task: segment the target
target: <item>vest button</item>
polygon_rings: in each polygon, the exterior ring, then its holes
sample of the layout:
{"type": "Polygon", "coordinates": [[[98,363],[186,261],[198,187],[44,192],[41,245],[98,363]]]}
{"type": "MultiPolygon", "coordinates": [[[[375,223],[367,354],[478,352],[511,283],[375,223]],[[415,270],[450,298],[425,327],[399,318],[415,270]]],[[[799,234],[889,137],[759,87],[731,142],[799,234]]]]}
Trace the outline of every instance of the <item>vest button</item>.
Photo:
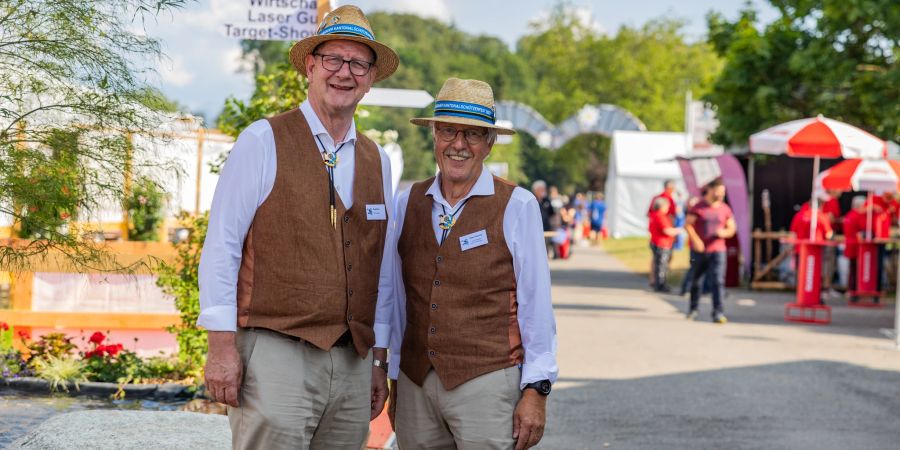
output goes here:
{"type": "Polygon", "coordinates": [[[352,271],[352,264],[348,264],[347,267],[347,271],[352,271]]]}
{"type": "Polygon", "coordinates": [[[440,284],[441,284],[439,280],[434,280],[434,286],[440,286],[440,284]]]}
{"type": "Polygon", "coordinates": [[[351,289],[348,290],[348,295],[351,296],[353,295],[353,290],[351,289]]]}
{"type": "Polygon", "coordinates": [[[429,355],[433,357],[436,356],[436,352],[432,350],[430,352],[429,350],[429,355]]]}
{"type": "Polygon", "coordinates": [[[350,314],[348,316],[348,321],[352,321],[353,320],[353,316],[354,315],[350,314]]]}
{"type": "Polygon", "coordinates": [[[350,239],[349,241],[348,239],[347,242],[346,240],[344,244],[345,246],[346,247],[350,247],[351,243],[350,239]]]}
{"type": "Polygon", "coordinates": [[[432,303],[431,305],[431,309],[434,310],[436,310],[438,305],[436,303],[432,303]]]}
{"type": "Polygon", "coordinates": [[[435,327],[431,327],[429,331],[430,331],[431,334],[435,334],[436,333],[436,329],[435,327]]]}
{"type": "Polygon", "coordinates": [[[439,264],[440,263],[443,261],[443,257],[441,256],[437,256],[436,260],[439,264]]]}
{"type": "Polygon", "coordinates": [[[350,217],[349,215],[345,215],[343,218],[343,220],[346,224],[347,223],[350,221],[350,217]]]}

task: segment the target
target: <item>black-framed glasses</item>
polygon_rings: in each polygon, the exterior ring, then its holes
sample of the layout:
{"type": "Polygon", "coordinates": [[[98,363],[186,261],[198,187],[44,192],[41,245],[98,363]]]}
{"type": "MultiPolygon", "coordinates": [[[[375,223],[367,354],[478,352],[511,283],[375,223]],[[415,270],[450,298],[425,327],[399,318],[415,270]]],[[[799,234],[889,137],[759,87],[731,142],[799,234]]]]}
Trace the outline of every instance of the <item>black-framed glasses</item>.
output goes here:
{"type": "Polygon", "coordinates": [[[322,58],[322,66],[327,70],[331,72],[338,72],[345,63],[349,64],[350,73],[356,76],[361,76],[366,75],[374,64],[370,62],[356,59],[345,59],[336,55],[328,55],[316,53],[313,54],[322,58]]]}
{"type": "Polygon", "coordinates": [[[462,131],[465,141],[470,145],[479,145],[486,142],[488,134],[486,131],[471,129],[460,130],[451,126],[437,126],[435,129],[437,135],[442,141],[449,142],[455,140],[457,135],[462,131]]]}

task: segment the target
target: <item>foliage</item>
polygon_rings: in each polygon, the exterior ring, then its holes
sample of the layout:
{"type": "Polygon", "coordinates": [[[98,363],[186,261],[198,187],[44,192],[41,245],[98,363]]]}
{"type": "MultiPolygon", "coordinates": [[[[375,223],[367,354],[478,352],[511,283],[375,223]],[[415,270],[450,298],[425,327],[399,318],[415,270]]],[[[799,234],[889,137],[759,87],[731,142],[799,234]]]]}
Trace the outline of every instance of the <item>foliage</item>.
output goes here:
{"type": "Polygon", "coordinates": [[[8,323],[0,321],[0,350],[4,350],[12,348],[13,342],[14,329],[8,323]]]}
{"type": "Polygon", "coordinates": [[[174,297],[176,307],[180,313],[180,323],[170,327],[166,330],[176,335],[179,348],[179,359],[186,365],[188,374],[199,378],[200,371],[205,363],[207,346],[207,333],[195,325],[200,314],[198,272],[202,246],[205,240],[208,221],[208,212],[198,216],[183,212],[177,217],[181,226],[189,230],[189,238],[175,244],[178,257],[173,265],[162,264],[159,271],[157,283],[165,293],[174,297]]]}
{"type": "Polygon", "coordinates": [[[821,114],[861,127],[884,139],[900,140],[900,69],[897,65],[897,56],[900,49],[900,14],[894,0],[770,0],[782,15],[772,23],[760,28],[755,10],[749,7],[732,23],[716,13],[708,15],[709,41],[726,62],[721,75],[705,99],[716,105],[719,127],[711,139],[725,145],[744,145],[752,133],[781,122],[821,114]]]}
{"type": "Polygon", "coordinates": [[[32,370],[28,365],[24,357],[18,350],[11,348],[4,348],[0,345],[0,378],[9,378],[26,377],[32,375],[32,370]]]}
{"type": "Polygon", "coordinates": [[[71,355],[76,346],[71,341],[72,339],[63,333],[51,333],[49,334],[40,336],[38,340],[34,341],[28,345],[29,361],[33,365],[35,361],[46,359],[51,356],[59,358],[65,358],[71,355]]]}
{"type": "Polygon", "coordinates": [[[89,340],[91,349],[82,355],[85,377],[90,381],[119,383],[120,384],[130,383],[140,379],[142,374],[142,361],[135,352],[124,349],[123,344],[119,343],[104,344],[108,339],[102,332],[95,332],[89,340]]]}
{"type": "Polygon", "coordinates": [[[34,1],[13,0],[0,3],[0,108],[0,213],[14,218],[16,227],[25,236],[42,238],[26,244],[0,247],[0,264],[24,269],[26,257],[57,248],[76,266],[92,266],[100,262],[113,263],[109,255],[71,231],[67,222],[77,214],[86,214],[109,202],[117,202],[123,197],[125,173],[139,164],[166,170],[175,166],[152,155],[151,147],[134,147],[123,144],[131,134],[141,134],[148,143],[170,107],[160,100],[161,96],[144,83],[150,70],[137,61],[151,61],[160,55],[159,43],[144,32],[141,20],[181,6],[186,0],[125,0],[113,2],[85,0],[34,1]]]}
{"type": "Polygon", "coordinates": [[[128,239],[134,241],[159,241],[159,228],[164,220],[165,207],[167,199],[167,194],[157,183],[148,177],[141,177],[135,184],[129,196],[124,200],[123,205],[128,214],[128,239]]]}
{"type": "Polygon", "coordinates": [[[161,355],[144,359],[142,365],[142,378],[144,381],[165,380],[183,380],[196,376],[195,372],[191,374],[192,368],[184,364],[180,358],[161,355]]]}
{"type": "Polygon", "coordinates": [[[78,390],[79,384],[88,381],[85,375],[85,362],[72,358],[48,355],[46,358],[38,359],[36,366],[36,377],[50,381],[50,389],[54,392],[58,391],[60,387],[67,392],[70,382],[78,390]]]}

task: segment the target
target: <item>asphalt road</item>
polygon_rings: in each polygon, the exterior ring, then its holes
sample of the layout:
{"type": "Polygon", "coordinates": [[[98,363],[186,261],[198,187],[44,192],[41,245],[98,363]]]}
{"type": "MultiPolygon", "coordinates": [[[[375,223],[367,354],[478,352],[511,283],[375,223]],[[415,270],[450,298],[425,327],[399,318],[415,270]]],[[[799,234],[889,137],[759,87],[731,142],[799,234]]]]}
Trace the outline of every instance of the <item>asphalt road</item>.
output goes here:
{"type": "Polygon", "coordinates": [[[555,307],[559,337],[560,380],[550,398],[547,429],[540,449],[900,449],[900,354],[881,330],[893,326],[893,307],[876,310],[850,309],[835,302],[833,325],[826,326],[785,323],[782,317],[784,303],[791,300],[791,295],[732,291],[725,307],[731,323],[720,325],[709,323],[709,302],[703,303],[700,321],[690,322],[683,318],[686,300],[675,296],[658,296],[645,291],[646,281],[630,272],[600,250],[579,248],[571,260],[552,262],[555,307]]]}

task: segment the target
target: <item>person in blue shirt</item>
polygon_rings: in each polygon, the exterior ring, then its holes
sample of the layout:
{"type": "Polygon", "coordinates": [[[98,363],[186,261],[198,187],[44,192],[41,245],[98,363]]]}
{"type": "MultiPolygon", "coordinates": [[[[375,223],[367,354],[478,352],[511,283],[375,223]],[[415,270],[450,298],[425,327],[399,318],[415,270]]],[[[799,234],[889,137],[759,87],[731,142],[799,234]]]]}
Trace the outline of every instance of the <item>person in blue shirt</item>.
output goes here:
{"type": "Polygon", "coordinates": [[[589,209],[591,228],[591,237],[596,244],[601,238],[606,206],[603,193],[598,192],[593,194],[589,209]]]}

